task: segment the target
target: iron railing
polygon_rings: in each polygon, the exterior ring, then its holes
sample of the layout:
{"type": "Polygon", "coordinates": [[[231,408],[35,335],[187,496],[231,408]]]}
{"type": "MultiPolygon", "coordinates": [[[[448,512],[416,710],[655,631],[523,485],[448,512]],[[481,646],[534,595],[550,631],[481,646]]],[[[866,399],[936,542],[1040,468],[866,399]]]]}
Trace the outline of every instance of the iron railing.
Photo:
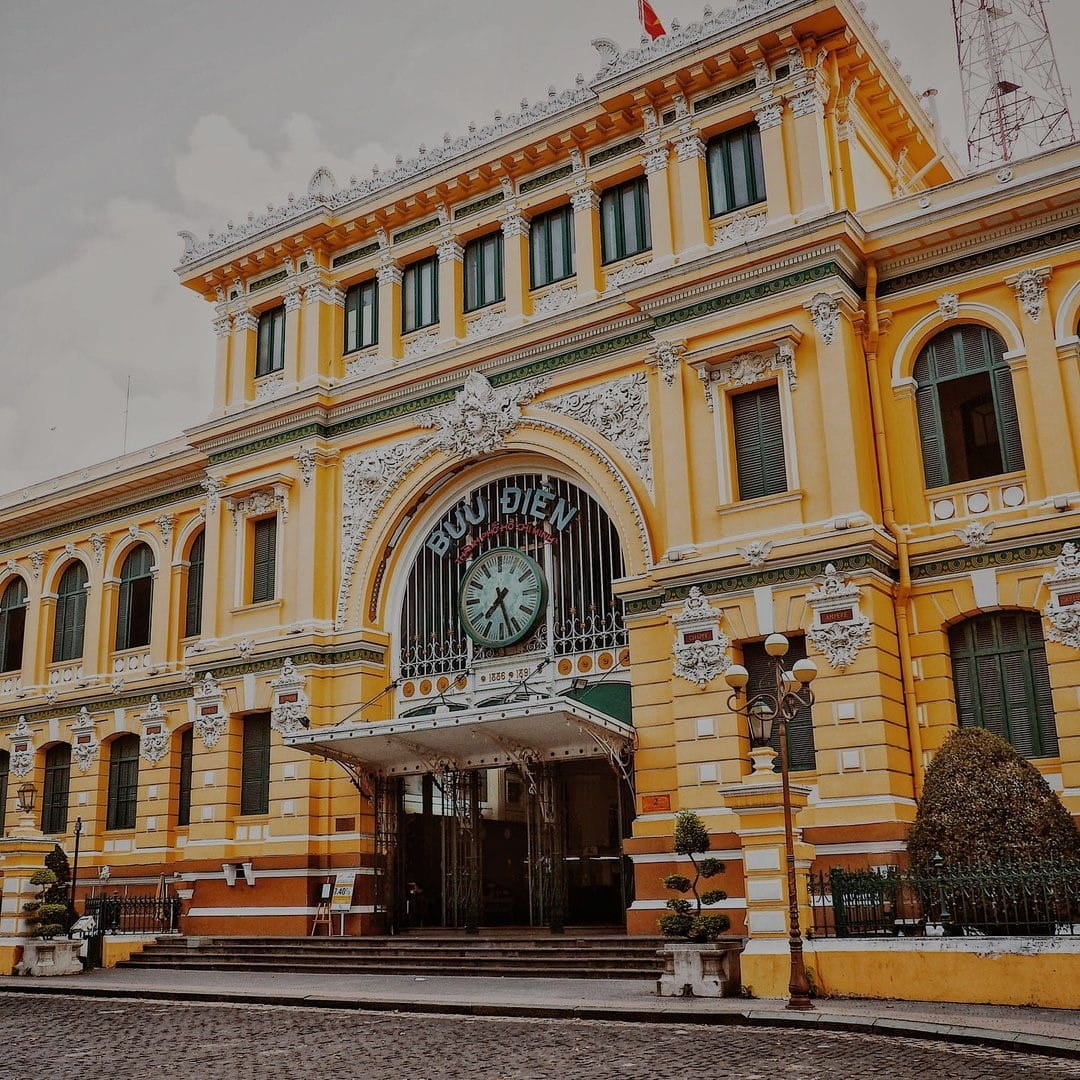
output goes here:
{"type": "Polygon", "coordinates": [[[931,866],[906,869],[887,867],[853,871],[835,868],[828,872],[809,875],[815,937],[956,936],[1080,935],[1080,861],[1068,860],[966,867],[945,866],[939,859],[931,866]]]}
{"type": "Polygon", "coordinates": [[[95,917],[98,933],[105,934],[179,933],[181,899],[175,897],[165,898],[141,896],[125,896],[121,897],[95,897],[86,899],[85,914],[95,917]]]}

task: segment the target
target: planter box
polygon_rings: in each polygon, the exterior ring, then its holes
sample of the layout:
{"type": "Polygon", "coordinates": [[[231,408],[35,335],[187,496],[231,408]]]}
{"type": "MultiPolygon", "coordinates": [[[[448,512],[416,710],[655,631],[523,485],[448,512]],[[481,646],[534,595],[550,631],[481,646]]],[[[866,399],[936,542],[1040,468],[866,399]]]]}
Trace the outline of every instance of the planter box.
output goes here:
{"type": "Polygon", "coordinates": [[[657,995],[662,996],[737,997],[741,991],[741,971],[740,956],[744,943],[742,939],[733,938],[711,943],[674,942],[664,945],[658,953],[664,961],[663,973],[657,983],[657,995]]]}
{"type": "Polygon", "coordinates": [[[16,970],[18,974],[34,976],[56,976],[82,973],[83,967],[78,954],[84,942],[65,938],[58,938],[53,940],[40,940],[28,939],[22,946],[22,959],[16,970]]]}

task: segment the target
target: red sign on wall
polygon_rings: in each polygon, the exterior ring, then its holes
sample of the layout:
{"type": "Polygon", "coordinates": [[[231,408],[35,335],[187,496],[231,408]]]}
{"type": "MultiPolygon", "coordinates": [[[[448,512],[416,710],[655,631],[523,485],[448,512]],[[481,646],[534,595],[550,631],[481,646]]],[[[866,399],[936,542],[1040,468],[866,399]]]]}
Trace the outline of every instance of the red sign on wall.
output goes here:
{"type": "Polygon", "coordinates": [[[853,608],[845,608],[839,610],[819,612],[819,620],[821,624],[829,624],[853,620],[853,608]]]}

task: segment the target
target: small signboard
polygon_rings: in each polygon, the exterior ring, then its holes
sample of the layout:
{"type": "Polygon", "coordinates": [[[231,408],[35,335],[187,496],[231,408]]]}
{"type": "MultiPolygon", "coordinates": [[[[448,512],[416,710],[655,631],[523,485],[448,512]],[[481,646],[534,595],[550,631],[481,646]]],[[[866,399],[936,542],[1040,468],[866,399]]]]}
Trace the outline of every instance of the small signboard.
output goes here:
{"type": "Polygon", "coordinates": [[[356,871],[340,871],[335,876],[331,900],[331,913],[338,913],[340,917],[339,934],[344,935],[345,917],[351,908],[356,876],[356,871]]]}

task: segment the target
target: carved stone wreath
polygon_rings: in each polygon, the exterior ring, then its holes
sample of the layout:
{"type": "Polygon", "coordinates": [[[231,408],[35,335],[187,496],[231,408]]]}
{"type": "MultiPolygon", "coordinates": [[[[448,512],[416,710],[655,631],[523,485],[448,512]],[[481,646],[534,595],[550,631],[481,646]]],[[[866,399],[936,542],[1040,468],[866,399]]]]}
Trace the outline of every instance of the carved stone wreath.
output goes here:
{"type": "Polygon", "coordinates": [[[727,651],[730,641],[721,633],[716,641],[708,642],[680,642],[675,645],[673,674],[702,688],[718,676],[727,665],[727,651]]]}
{"type": "Polygon", "coordinates": [[[842,671],[853,664],[857,654],[870,640],[873,625],[867,617],[859,614],[849,621],[823,625],[813,625],[807,629],[807,636],[812,645],[825,655],[831,667],[842,671]]]}
{"type": "Polygon", "coordinates": [[[306,678],[297,671],[290,657],[284,661],[280,675],[271,684],[273,692],[273,703],[271,709],[271,727],[283,735],[292,734],[305,729],[308,723],[309,700],[305,692],[306,678]]]}
{"type": "Polygon", "coordinates": [[[1044,579],[1051,592],[1051,598],[1043,614],[1048,623],[1047,636],[1049,640],[1080,650],[1080,603],[1061,604],[1061,598],[1075,596],[1080,586],[1080,547],[1074,542],[1065,542],[1053,572],[1044,579]]]}

